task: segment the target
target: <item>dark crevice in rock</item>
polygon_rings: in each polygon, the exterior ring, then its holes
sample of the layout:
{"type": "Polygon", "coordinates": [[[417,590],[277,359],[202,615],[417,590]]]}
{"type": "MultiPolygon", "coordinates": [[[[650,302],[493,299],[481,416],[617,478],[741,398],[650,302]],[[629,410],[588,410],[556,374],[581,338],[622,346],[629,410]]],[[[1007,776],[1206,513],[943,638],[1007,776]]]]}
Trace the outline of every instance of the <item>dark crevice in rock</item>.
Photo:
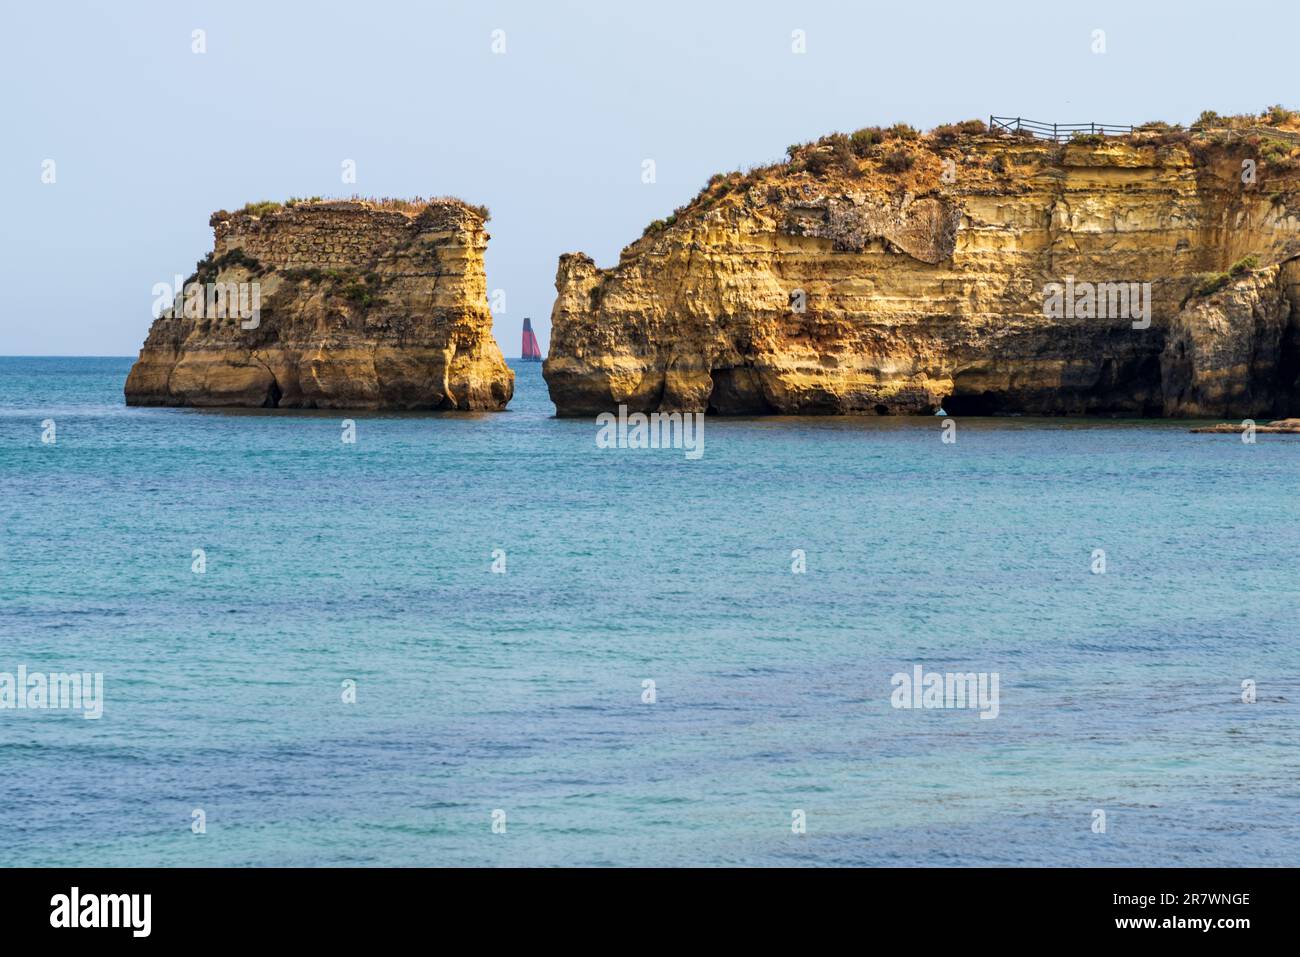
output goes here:
{"type": "Polygon", "coordinates": [[[278,382],[273,378],[268,388],[266,401],[262,404],[264,408],[277,408],[281,399],[283,394],[278,382]]]}

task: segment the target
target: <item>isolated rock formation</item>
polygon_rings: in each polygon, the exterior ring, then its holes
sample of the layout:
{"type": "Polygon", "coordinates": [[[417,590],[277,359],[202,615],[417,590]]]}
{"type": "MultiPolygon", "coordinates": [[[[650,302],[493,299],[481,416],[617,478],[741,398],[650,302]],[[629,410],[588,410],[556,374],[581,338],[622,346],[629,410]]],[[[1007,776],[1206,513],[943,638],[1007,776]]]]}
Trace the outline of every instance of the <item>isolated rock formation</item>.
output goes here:
{"type": "Polygon", "coordinates": [[[456,200],[406,202],[353,200],[256,204],[236,213],[214,213],[215,247],[185,287],[208,291],[207,301],[177,303],[176,315],[156,319],[124,388],[129,405],[170,405],[374,409],[500,410],[513,393],[513,376],[492,336],[483,261],[487,239],[484,211],[456,200]],[[249,319],[250,298],[260,307],[249,319]],[[221,306],[239,302],[242,313],[221,306]]]}
{"type": "Polygon", "coordinates": [[[625,249],[617,265],[603,270],[581,252],[561,256],[545,377],[559,415],[593,415],[625,404],[633,411],[708,411],[720,414],[929,414],[1092,414],[1149,416],[1257,416],[1300,414],[1300,271],[1300,172],[1294,133],[1281,130],[1190,133],[1158,127],[1120,138],[1091,136],[1066,144],[980,132],[978,122],[920,137],[907,128],[830,137],[792,150],[790,162],[715,178],[697,197],[625,249]]]}
{"type": "MultiPolygon", "coordinates": [[[[1287,418],[1272,421],[1266,424],[1251,424],[1254,432],[1268,434],[1300,434],[1300,418],[1287,418]]],[[[1226,434],[1242,435],[1247,432],[1247,427],[1241,423],[1222,423],[1211,426],[1189,429],[1195,433],[1226,434]]]]}

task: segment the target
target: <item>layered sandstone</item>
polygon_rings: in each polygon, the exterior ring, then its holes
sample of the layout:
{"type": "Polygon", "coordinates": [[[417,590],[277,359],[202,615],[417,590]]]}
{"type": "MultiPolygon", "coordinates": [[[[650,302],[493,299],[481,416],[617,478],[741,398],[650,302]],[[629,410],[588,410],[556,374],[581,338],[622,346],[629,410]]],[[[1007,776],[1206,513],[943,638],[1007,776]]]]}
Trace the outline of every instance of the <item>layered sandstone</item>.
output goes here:
{"type": "Polygon", "coordinates": [[[157,317],[124,386],[127,404],[362,409],[500,410],[512,398],[513,378],[492,335],[483,260],[486,244],[485,211],[451,199],[426,202],[313,201],[251,206],[237,213],[214,213],[215,248],[187,281],[187,288],[244,290],[256,288],[259,313],[250,319],[229,309],[174,309],[178,315],[157,317]]]}
{"type": "Polygon", "coordinates": [[[1062,144],[1007,135],[949,131],[929,137],[900,132],[830,139],[792,151],[791,162],[714,179],[698,197],[625,249],[617,265],[603,270],[581,252],[560,257],[546,380],[559,415],[592,415],[624,404],[636,411],[707,411],[721,414],[994,413],[1207,416],[1266,416],[1300,413],[1300,273],[1300,175],[1286,131],[1194,134],[1162,130],[1062,144]],[[1066,282],[1105,290],[1149,282],[1149,318],[1111,304],[1048,315],[1045,289],[1066,282]]]}

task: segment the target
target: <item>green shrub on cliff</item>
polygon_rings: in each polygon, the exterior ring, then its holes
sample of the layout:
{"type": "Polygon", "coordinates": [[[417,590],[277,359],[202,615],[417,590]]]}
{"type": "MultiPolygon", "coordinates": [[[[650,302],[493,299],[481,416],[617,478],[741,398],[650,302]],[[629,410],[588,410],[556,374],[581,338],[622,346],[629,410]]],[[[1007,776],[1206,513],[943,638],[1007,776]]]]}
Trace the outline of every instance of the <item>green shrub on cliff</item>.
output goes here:
{"type": "Polygon", "coordinates": [[[1197,120],[1195,126],[1211,129],[1244,129],[1256,125],[1258,120],[1255,116],[1247,114],[1227,115],[1222,115],[1212,111],[1204,111],[1197,120]]]}
{"type": "Polygon", "coordinates": [[[1230,276],[1235,278],[1245,273],[1252,271],[1258,267],[1258,261],[1256,256],[1252,255],[1247,255],[1232,264],[1228,271],[1230,276]]]}
{"type": "Polygon", "coordinates": [[[854,176],[858,173],[858,161],[854,159],[853,154],[845,142],[831,147],[821,147],[803,157],[803,168],[816,177],[835,170],[854,176]]]}
{"type": "Polygon", "coordinates": [[[363,307],[371,305],[376,298],[372,290],[367,285],[356,282],[350,282],[341,289],[341,293],[346,299],[363,307]]]}
{"type": "Polygon", "coordinates": [[[955,124],[943,124],[934,128],[930,131],[930,135],[941,145],[947,146],[954,143],[960,138],[961,134],[959,127],[955,124]]]}
{"type": "Polygon", "coordinates": [[[366,273],[359,281],[351,280],[339,290],[339,295],[351,302],[364,307],[379,301],[383,283],[379,273],[366,273]]]}
{"type": "Polygon", "coordinates": [[[1182,127],[1163,123],[1149,123],[1140,128],[1137,132],[1149,134],[1153,143],[1158,146],[1166,146],[1184,144],[1189,144],[1193,139],[1192,133],[1182,127]]]}
{"type": "Polygon", "coordinates": [[[836,169],[852,176],[859,171],[849,137],[842,133],[834,133],[820,139],[814,148],[806,151],[802,154],[803,169],[815,175],[821,175],[836,169]]]}
{"type": "Polygon", "coordinates": [[[884,142],[885,133],[880,127],[868,127],[857,130],[850,135],[850,147],[857,156],[864,157],[870,152],[872,148],[884,142]]]}
{"type": "MultiPolygon", "coordinates": [[[[792,144],[786,148],[787,165],[819,175],[837,168],[850,175],[860,173],[856,158],[869,156],[875,147],[889,140],[911,141],[918,139],[920,135],[916,129],[907,124],[899,123],[887,129],[876,127],[861,128],[850,135],[839,133],[829,134],[814,142],[801,144],[792,144]]],[[[960,130],[961,126],[953,126],[953,130],[960,130]]]]}
{"type": "Polygon", "coordinates": [[[828,153],[817,150],[808,153],[802,157],[802,168],[814,175],[821,175],[833,166],[833,159],[828,153]]]}
{"type": "Polygon", "coordinates": [[[352,272],[348,270],[335,268],[305,267],[296,267],[283,270],[282,275],[287,279],[293,281],[307,281],[315,283],[328,282],[340,282],[352,279],[352,272]]]}
{"type": "Polygon", "coordinates": [[[643,231],[643,237],[654,233],[661,232],[671,227],[677,220],[679,214],[675,211],[664,219],[657,219],[648,224],[643,231]]]}
{"type": "Polygon", "coordinates": [[[1269,125],[1277,126],[1295,122],[1297,118],[1297,114],[1293,111],[1287,109],[1280,105],[1273,105],[1266,108],[1263,118],[1269,125]]]}
{"type": "Polygon", "coordinates": [[[972,119],[953,124],[943,124],[931,130],[930,135],[936,139],[940,145],[951,145],[962,137],[982,134],[987,132],[987,126],[982,120],[972,119]]]}
{"type": "Polygon", "coordinates": [[[258,217],[264,216],[282,208],[282,203],[271,201],[249,202],[239,212],[258,217]]]}
{"type": "Polygon", "coordinates": [[[1192,125],[1196,128],[1205,129],[1220,129],[1243,130],[1262,125],[1275,126],[1295,124],[1300,121],[1300,114],[1279,105],[1273,105],[1268,107],[1258,115],[1249,114],[1222,115],[1212,110],[1204,110],[1192,125]]]}
{"type": "Polygon", "coordinates": [[[382,207],[409,212],[420,212],[429,206],[440,203],[452,203],[457,204],[475,213],[486,223],[491,219],[491,212],[488,206],[481,204],[474,204],[452,195],[444,195],[425,200],[418,197],[412,200],[406,200],[394,198],[382,198],[371,202],[382,207]]]}
{"type": "Polygon", "coordinates": [[[884,171],[895,174],[901,173],[911,169],[915,162],[914,156],[906,150],[899,149],[887,154],[881,162],[881,167],[884,171]]]}
{"type": "Polygon", "coordinates": [[[214,264],[218,270],[230,267],[242,267],[253,273],[261,272],[263,267],[260,261],[247,253],[240,246],[231,249],[216,260],[214,264]]]}
{"type": "Polygon", "coordinates": [[[1212,294],[1226,287],[1232,280],[1240,277],[1258,268],[1258,258],[1253,255],[1247,255],[1233,263],[1226,272],[1218,272],[1209,274],[1202,278],[1195,289],[1195,295],[1204,296],[1212,294]]]}
{"type": "Polygon", "coordinates": [[[1277,167],[1289,167],[1293,165],[1291,155],[1295,147],[1292,143],[1273,138],[1264,139],[1259,148],[1259,156],[1265,162],[1277,167]]]}
{"type": "Polygon", "coordinates": [[[1191,133],[1181,126],[1158,120],[1144,123],[1134,128],[1134,134],[1140,137],[1140,143],[1158,146],[1167,146],[1190,143],[1193,137],[1191,133]]]}
{"type": "Polygon", "coordinates": [[[195,282],[206,283],[214,280],[218,269],[214,264],[214,252],[209,252],[201,259],[197,261],[195,271],[191,276],[186,279],[185,285],[195,282]]]}
{"type": "Polygon", "coordinates": [[[1195,288],[1194,293],[1198,296],[1208,296],[1222,289],[1230,282],[1232,277],[1226,272],[1219,272],[1205,275],[1195,288]]]}
{"type": "Polygon", "coordinates": [[[259,260],[248,254],[241,247],[235,247],[218,257],[212,251],[196,263],[195,272],[186,280],[186,284],[196,282],[204,284],[216,281],[220,272],[228,268],[241,267],[253,275],[259,276],[266,272],[272,271],[273,267],[263,265],[259,260]]]}

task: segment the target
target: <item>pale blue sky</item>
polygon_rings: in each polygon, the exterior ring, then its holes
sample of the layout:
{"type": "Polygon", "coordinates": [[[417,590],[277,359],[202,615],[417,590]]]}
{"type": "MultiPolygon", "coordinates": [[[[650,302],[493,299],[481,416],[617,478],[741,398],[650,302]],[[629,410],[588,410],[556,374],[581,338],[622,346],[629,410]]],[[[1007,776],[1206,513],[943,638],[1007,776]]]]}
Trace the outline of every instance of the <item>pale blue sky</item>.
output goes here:
{"type": "Polygon", "coordinates": [[[920,127],[994,113],[1068,122],[1191,121],[1201,110],[1254,111],[1274,102],[1300,107],[1294,48],[1300,17],[1287,3],[815,2],[390,2],[42,3],[6,4],[0,20],[2,230],[0,234],[0,354],[135,355],[149,326],[153,284],[188,272],[211,245],[210,211],[294,195],[456,195],[492,207],[487,285],[506,290],[507,311],[496,316],[496,333],[507,357],[519,355],[521,320],[530,315],[545,350],[557,256],[581,249],[607,267],[646,224],[689,199],[713,173],[775,160],[791,142],[901,119],[920,127]],[[340,182],[342,160],[357,161],[356,187],[340,182]],[[207,54],[191,53],[191,31],[206,29],[207,54]],[[56,160],[57,183],[40,182],[44,159],[56,160]],[[645,158],[657,162],[657,183],[640,182],[645,158]],[[794,29],[806,31],[807,53],[790,52],[794,29]],[[1090,51],[1095,28],[1106,32],[1106,54],[1090,51]],[[506,54],[490,50],[495,29],[506,31],[506,54]]]}

